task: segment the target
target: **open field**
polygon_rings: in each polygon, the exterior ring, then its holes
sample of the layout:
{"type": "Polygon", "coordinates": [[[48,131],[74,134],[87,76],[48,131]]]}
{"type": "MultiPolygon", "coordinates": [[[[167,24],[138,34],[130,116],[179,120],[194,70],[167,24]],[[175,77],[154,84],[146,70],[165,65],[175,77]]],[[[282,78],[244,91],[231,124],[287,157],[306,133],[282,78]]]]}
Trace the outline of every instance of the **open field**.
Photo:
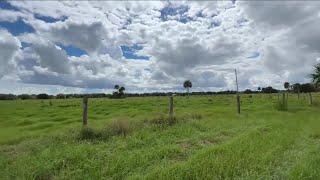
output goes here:
{"type": "Polygon", "coordinates": [[[176,123],[172,125],[154,123],[168,112],[168,97],[156,97],[113,99],[89,99],[89,126],[97,132],[103,132],[116,119],[128,122],[129,129],[127,135],[111,135],[107,137],[90,138],[86,140],[79,138],[82,125],[82,99],[62,100],[32,100],[0,101],[0,179],[98,179],[102,177],[106,179],[320,179],[320,94],[313,94],[314,106],[309,105],[307,96],[301,95],[299,101],[295,94],[289,94],[288,111],[278,111],[273,107],[277,99],[277,95],[254,94],[251,99],[248,95],[242,95],[242,115],[236,115],[236,100],[235,95],[202,96],[180,97],[174,97],[176,123]]]}

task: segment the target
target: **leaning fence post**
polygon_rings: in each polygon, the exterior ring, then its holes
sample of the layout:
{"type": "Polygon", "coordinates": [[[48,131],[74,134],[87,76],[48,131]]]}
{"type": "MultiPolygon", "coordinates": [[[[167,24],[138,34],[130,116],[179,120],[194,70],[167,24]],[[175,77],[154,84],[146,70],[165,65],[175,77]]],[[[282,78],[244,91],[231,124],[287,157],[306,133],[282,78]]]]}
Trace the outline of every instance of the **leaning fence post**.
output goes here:
{"type": "Polygon", "coordinates": [[[83,126],[87,126],[88,116],[87,118],[88,112],[88,97],[84,96],[86,97],[83,97],[83,126]]]}
{"type": "Polygon", "coordinates": [[[169,100],[169,123],[170,125],[173,121],[174,116],[173,107],[174,103],[173,105],[173,95],[170,95],[169,100]]]}

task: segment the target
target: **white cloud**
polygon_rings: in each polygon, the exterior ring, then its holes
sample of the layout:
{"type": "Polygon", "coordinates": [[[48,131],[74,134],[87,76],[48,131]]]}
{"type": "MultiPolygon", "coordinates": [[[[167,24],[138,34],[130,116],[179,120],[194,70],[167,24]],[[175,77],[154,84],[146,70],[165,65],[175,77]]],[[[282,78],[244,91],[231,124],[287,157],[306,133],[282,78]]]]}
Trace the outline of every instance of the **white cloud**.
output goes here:
{"type": "Polygon", "coordinates": [[[15,1],[11,3],[21,10],[15,12],[7,10],[0,14],[0,20],[5,20],[13,22],[19,17],[32,26],[37,32],[14,37],[7,32],[2,30],[0,36],[1,53],[6,55],[0,57],[0,79],[3,75],[7,79],[19,79],[19,82],[81,88],[112,88],[115,83],[125,85],[129,91],[181,90],[181,85],[184,80],[188,79],[192,80],[194,90],[219,90],[234,89],[234,67],[239,70],[240,89],[252,88],[269,85],[282,88],[283,81],[298,82],[309,82],[308,76],[320,55],[320,40],[318,35],[320,19],[319,2],[307,2],[241,1],[234,4],[224,1],[192,2],[173,2],[153,1],[149,2],[131,1],[124,2],[100,1],[87,2],[59,1],[46,2],[29,1],[25,2],[15,1]],[[150,57],[150,61],[129,60],[122,56],[121,45],[131,46],[137,44],[144,48],[137,51],[137,55],[150,57]],[[65,50],[58,47],[59,42],[66,46],[71,45],[89,53],[80,57],[68,56],[65,50]],[[57,22],[47,22],[35,18],[35,14],[55,18],[57,22]],[[166,19],[162,19],[161,12],[162,8],[169,8],[171,12],[166,19]],[[20,50],[20,41],[32,44],[20,50]],[[260,54],[255,58],[246,58],[256,52],[260,54]],[[179,13],[172,13],[179,8],[183,9],[179,13]]]}
{"type": "Polygon", "coordinates": [[[42,44],[34,44],[33,47],[35,52],[38,56],[40,62],[39,63],[41,67],[47,68],[52,71],[57,73],[66,74],[70,73],[71,71],[69,63],[69,60],[65,51],[59,48],[53,44],[49,42],[48,43],[42,44]]]}
{"type": "Polygon", "coordinates": [[[6,30],[0,29],[0,78],[1,78],[15,68],[15,64],[16,64],[14,59],[16,54],[17,54],[21,45],[20,46],[20,41],[15,37],[14,37],[9,33],[6,30]]]}

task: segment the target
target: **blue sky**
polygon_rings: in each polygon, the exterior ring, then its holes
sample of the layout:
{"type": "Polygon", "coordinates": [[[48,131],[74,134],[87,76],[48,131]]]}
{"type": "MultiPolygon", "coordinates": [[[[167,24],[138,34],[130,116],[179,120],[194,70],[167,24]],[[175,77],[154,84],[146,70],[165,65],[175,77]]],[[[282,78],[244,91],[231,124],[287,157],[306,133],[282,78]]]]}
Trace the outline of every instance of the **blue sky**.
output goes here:
{"type": "Polygon", "coordinates": [[[63,43],[58,43],[57,45],[62,48],[62,49],[66,51],[66,53],[70,56],[74,56],[79,57],[83,55],[87,55],[87,52],[79,48],[72,45],[66,45],[68,46],[61,44],[63,43]]]}
{"type": "Polygon", "coordinates": [[[131,46],[121,46],[122,53],[123,55],[126,59],[145,60],[149,60],[149,57],[147,56],[141,56],[137,55],[137,53],[138,51],[143,49],[143,46],[140,46],[136,44],[135,44],[131,46]]]}
{"type": "Polygon", "coordinates": [[[17,35],[19,35],[23,33],[31,33],[35,32],[35,29],[31,26],[26,23],[21,19],[19,18],[17,21],[13,22],[4,21],[0,21],[0,27],[6,29],[11,33],[16,36],[17,35]]]}
{"type": "Polygon", "coordinates": [[[320,31],[319,23],[320,3],[314,2],[292,2],[280,1],[275,5],[271,2],[264,2],[267,4],[260,7],[259,2],[224,1],[182,2],[177,1],[123,2],[102,1],[92,2],[81,1],[77,2],[67,1],[26,1],[0,1],[0,8],[0,84],[0,93],[9,92],[19,93],[25,91],[36,91],[41,86],[43,91],[50,93],[63,92],[111,92],[114,84],[123,84],[129,92],[183,90],[180,83],[188,79],[193,81],[193,91],[226,90],[235,89],[233,69],[239,69],[240,89],[261,87],[271,85],[282,89],[283,80],[291,82],[307,82],[311,80],[307,76],[312,70],[312,66],[320,61],[319,52],[319,36],[316,32],[320,31]],[[1,85],[12,81],[12,86],[1,85]],[[302,60],[304,65],[299,65],[302,60]]]}

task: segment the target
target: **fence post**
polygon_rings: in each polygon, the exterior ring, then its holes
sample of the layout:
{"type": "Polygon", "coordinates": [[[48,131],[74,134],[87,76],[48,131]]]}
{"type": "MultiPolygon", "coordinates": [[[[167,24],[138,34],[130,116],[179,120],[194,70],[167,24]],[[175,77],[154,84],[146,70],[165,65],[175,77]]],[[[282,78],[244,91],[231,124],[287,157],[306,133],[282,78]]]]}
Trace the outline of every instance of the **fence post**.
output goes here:
{"type": "Polygon", "coordinates": [[[88,116],[87,118],[88,112],[88,97],[84,96],[86,97],[83,97],[83,126],[87,126],[88,116]]]}
{"type": "Polygon", "coordinates": [[[174,116],[173,107],[174,103],[173,105],[173,95],[170,95],[169,100],[169,123],[170,125],[173,121],[174,116]]]}
{"type": "Polygon", "coordinates": [[[237,71],[235,68],[235,72],[236,84],[237,92],[236,90],[237,94],[237,111],[239,115],[240,113],[240,100],[239,89],[238,82],[237,71]]]}
{"type": "Polygon", "coordinates": [[[284,92],[282,95],[283,106],[285,109],[286,105],[286,96],[284,92]]]}
{"type": "Polygon", "coordinates": [[[241,95],[237,94],[237,111],[239,115],[240,113],[240,96],[241,95]]]}
{"type": "Polygon", "coordinates": [[[309,94],[309,100],[311,106],[313,104],[312,95],[310,91],[309,94]]]}

